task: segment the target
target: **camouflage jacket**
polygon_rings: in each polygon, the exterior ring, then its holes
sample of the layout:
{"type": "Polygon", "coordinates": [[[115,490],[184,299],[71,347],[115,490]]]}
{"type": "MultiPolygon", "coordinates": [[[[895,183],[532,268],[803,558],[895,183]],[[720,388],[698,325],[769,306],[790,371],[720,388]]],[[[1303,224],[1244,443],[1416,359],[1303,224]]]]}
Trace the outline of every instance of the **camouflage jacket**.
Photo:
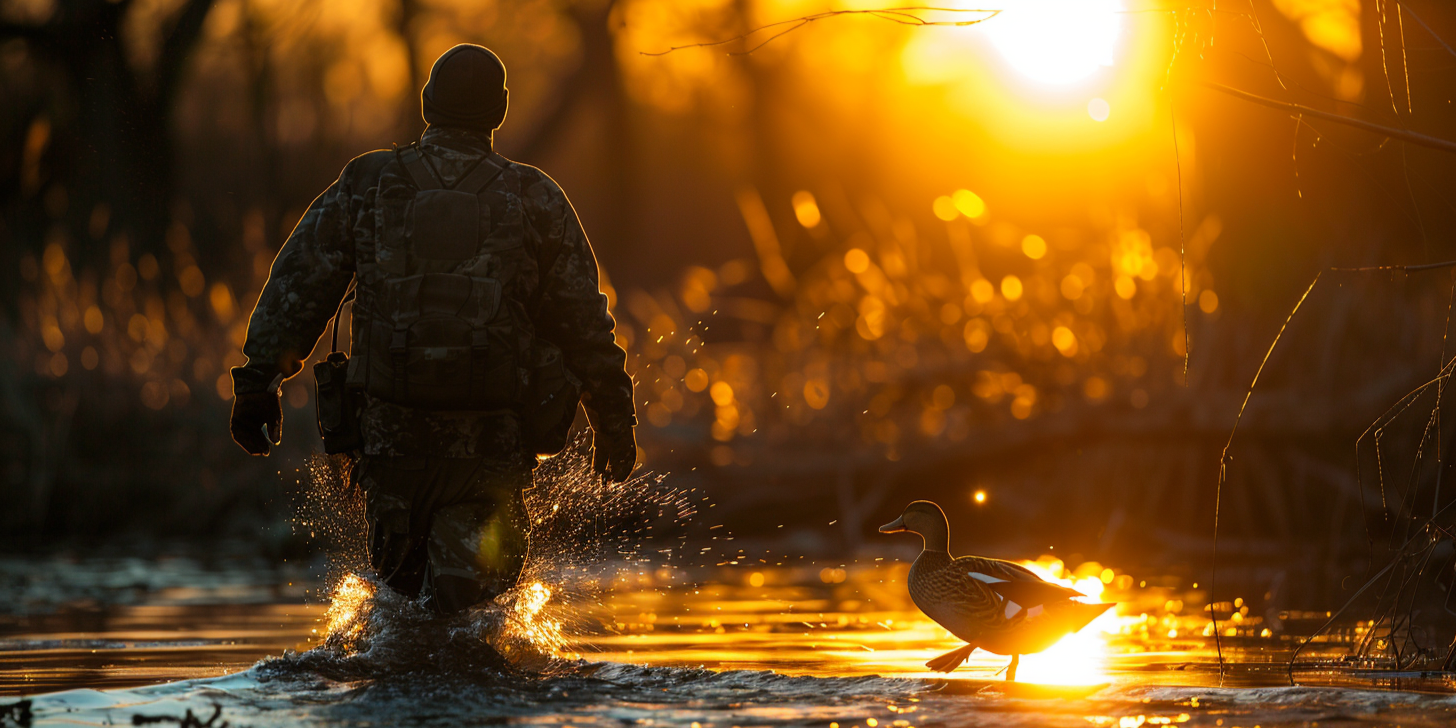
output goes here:
{"type": "MultiPolygon", "coordinates": [[[[364,154],[348,163],[337,181],[315,199],[278,254],[250,320],[243,350],[248,363],[232,370],[235,394],[266,391],[275,379],[295,376],[326,328],[360,266],[373,263],[378,235],[373,201],[382,180],[404,175],[392,152],[385,150],[364,154]]],[[[506,169],[486,188],[522,212],[524,241],[532,265],[540,265],[542,250],[556,252],[549,270],[516,270],[504,293],[528,306],[536,335],[559,346],[567,366],[583,383],[583,401],[594,427],[621,430],[635,425],[631,379],[625,371],[625,352],[614,343],[614,322],[600,289],[596,259],[574,210],[557,183],[534,167],[501,159],[506,169]]],[[[447,412],[418,410],[366,397],[362,421],[365,455],[515,458],[523,453],[520,416],[513,411],[447,412]]],[[[447,186],[462,178],[482,156],[492,153],[489,137],[459,130],[431,127],[421,137],[421,145],[447,186]]],[[[360,316],[354,317],[353,341],[359,341],[360,316]]]]}

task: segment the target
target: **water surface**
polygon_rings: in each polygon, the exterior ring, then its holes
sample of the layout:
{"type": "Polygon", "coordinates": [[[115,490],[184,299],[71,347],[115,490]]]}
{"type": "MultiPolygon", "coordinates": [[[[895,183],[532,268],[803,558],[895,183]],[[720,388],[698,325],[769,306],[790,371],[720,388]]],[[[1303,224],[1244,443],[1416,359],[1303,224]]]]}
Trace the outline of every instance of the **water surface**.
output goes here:
{"type": "MultiPolygon", "coordinates": [[[[184,562],[152,565],[130,588],[131,597],[100,603],[96,594],[70,600],[62,586],[51,604],[32,594],[30,609],[0,619],[0,705],[27,695],[35,724],[85,725],[131,724],[136,717],[219,716],[213,725],[467,725],[512,723],[554,725],[778,726],[1054,725],[1103,726],[1448,725],[1456,721],[1456,699],[1445,676],[1363,674],[1337,662],[1346,647],[1324,643],[1291,673],[1284,662],[1298,635],[1262,635],[1264,618],[1249,613],[1223,645],[1234,665],[1220,677],[1204,614],[1183,607],[1190,590],[1108,581],[1101,596],[1122,602],[1120,609],[1043,655],[1027,657],[1015,685],[1003,681],[1004,658],[980,652],[950,677],[925,672],[924,661],[959,644],[912,608],[904,594],[904,564],[880,562],[837,568],[730,565],[700,569],[621,570],[599,585],[599,604],[573,607],[567,620],[549,605],[530,611],[525,639],[549,643],[553,656],[515,654],[504,663],[486,645],[503,629],[500,614],[446,625],[422,623],[395,600],[379,597],[340,607],[306,600],[318,585],[279,571],[237,570],[204,575],[184,562]],[[341,633],[367,627],[353,647],[341,647],[341,633]]],[[[114,577],[136,565],[77,566],[114,577]]]]}

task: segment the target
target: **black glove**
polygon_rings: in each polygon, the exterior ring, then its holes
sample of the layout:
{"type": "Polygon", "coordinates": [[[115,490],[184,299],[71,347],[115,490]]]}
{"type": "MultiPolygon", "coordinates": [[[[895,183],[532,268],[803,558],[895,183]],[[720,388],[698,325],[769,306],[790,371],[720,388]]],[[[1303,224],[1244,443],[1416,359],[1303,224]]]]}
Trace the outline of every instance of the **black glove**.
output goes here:
{"type": "Polygon", "coordinates": [[[597,429],[594,434],[593,453],[593,469],[595,473],[614,483],[622,483],[629,479],[636,463],[637,450],[633,428],[629,425],[620,429],[597,429]]]}
{"type": "Polygon", "coordinates": [[[268,456],[271,444],[275,445],[281,443],[281,425],[282,415],[279,394],[272,392],[254,392],[235,395],[230,422],[231,435],[235,442],[250,454],[268,456]],[[266,425],[267,437],[262,431],[266,425]]]}

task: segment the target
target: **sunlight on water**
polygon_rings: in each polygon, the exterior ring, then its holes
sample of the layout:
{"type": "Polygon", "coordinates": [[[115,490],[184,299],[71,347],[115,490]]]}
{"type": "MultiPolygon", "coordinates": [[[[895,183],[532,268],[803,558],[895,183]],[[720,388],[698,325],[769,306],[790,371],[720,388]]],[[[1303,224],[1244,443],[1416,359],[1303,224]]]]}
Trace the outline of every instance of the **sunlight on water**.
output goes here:
{"type": "MultiPolygon", "coordinates": [[[[682,547],[702,497],[666,485],[662,478],[644,474],[625,486],[607,485],[591,473],[585,444],[579,440],[564,456],[545,463],[527,502],[531,517],[531,552],[520,584],[488,605],[452,622],[449,639],[465,662],[494,653],[525,669],[551,671],[573,658],[655,666],[761,670],[816,676],[889,676],[943,680],[1001,680],[1010,658],[978,650],[951,676],[929,672],[925,660],[964,644],[916,609],[905,590],[909,564],[897,560],[771,568],[768,561],[794,558],[759,545],[763,558],[725,531],[714,531],[713,548],[682,547]]],[[[1177,634],[1195,635],[1198,616],[1178,614],[1183,598],[1164,591],[1132,589],[1132,577],[1090,561],[1070,567],[1054,556],[1019,561],[1042,578],[1080,592],[1087,603],[1120,603],[1075,634],[1069,635],[1041,654],[1022,655],[1019,682],[1063,686],[1089,686],[1105,683],[1131,649],[1146,653],[1154,638],[1166,649],[1177,634]]],[[[361,654],[369,664],[394,665],[430,632],[429,616],[358,570],[341,578],[321,619],[324,651],[344,658],[361,654]]],[[[1187,642],[1172,649],[1201,649],[1187,642]]]]}
{"type": "Polygon", "coordinates": [[[538,581],[518,590],[505,612],[507,618],[504,628],[507,637],[527,641],[538,650],[548,655],[557,653],[567,646],[568,640],[560,620],[550,618],[543,611],[552,598],[552,590],[544,584],[538,581]]]}
{"type": "MultiPolygon", "coordinates": [[[[1062,685],[1091,685],[1107,681],[1108,635],[1117,633],[1124,622],[1133,618],[1118,617],[1115,609],[1102,614],[1077,633],[1069,635],[1041,653],[1023,656],[1018,678],[1027,682],[1062,685]]],[[[1074,578],[1068,575],[1062,561],[1050,557],[1044,557],[1036,561],[1019,562],[1047,581],[1071,588],[1085,595],[1084,601],[1095,604],[1104,601],[1105,582],[1097,576],[1074,578]]]]}
{"type": "Polygon", "coordinates": [[[329,606],[324,617],[326,623],[324,639],[336,639],[347,646],[357,641],[364,631],[377,589],[373,583],[356,574],[350,574],[342,579],[332,594],[329,606]]]}
{"type": "Polygon", "coordinates": [[[1067,636],[1046,651],[1023,657],[1017,680],[1034,683],[1064,685],[1090,685],[1107,681],[1106,664],[1107,644],[1095,627],[1091,625],[1077,633],[1067,636]]]}
{"type": "MultiPolygon", "coordinates": [[[[909,564],[877,562],[847,569],[843,580],[824,581],[817,568],[740,570],[727,567],[699,575],[698,581],[662,573],[647,584],[621,584],[606,599],[613,621],[596,633],[582,634],[573,646],[583,658],[657,666],[765,670],[794,675],[837,676],[881,676],[936,680],[1001,681],[1010,658],[977,650],[962,668],[948,675],[928,671],[925,661],[963,644],[913,606],[905,589],[909,564]]],[[[1096,564],[1097,576],[1074,576],[1049,556],[1023,563],[1055,582],[1076,587],[1092,601],[1119,602],[1119,606],[1041,654],[1023,656],[1017,681],[1052,686],[1090,686],[1110,682],[1118,671],[1140,664],[1201,659],[1208,654],[1203,638],[1167,639],[1163,636],[1172,625],[1187,635],[1195,635],[1202,616],[1173,614],[1163,608],[1179,595],[1165,589],[1138,588],[1124,573],[1105,583],[1099,575],[1112,572],[1096,564]]]]}

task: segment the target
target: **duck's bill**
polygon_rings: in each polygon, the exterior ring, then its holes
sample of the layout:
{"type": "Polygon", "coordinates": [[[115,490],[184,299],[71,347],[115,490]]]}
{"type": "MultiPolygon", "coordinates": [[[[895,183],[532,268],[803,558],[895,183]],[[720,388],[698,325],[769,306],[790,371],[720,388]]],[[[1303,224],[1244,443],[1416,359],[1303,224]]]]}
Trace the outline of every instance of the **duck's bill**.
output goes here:
{"type": "Polygon", "coordinates": [[[878,531],[882,533],[897,533],[906,531],[903,516],[887,524],[883,525],[878,528],[878,531]]]}

